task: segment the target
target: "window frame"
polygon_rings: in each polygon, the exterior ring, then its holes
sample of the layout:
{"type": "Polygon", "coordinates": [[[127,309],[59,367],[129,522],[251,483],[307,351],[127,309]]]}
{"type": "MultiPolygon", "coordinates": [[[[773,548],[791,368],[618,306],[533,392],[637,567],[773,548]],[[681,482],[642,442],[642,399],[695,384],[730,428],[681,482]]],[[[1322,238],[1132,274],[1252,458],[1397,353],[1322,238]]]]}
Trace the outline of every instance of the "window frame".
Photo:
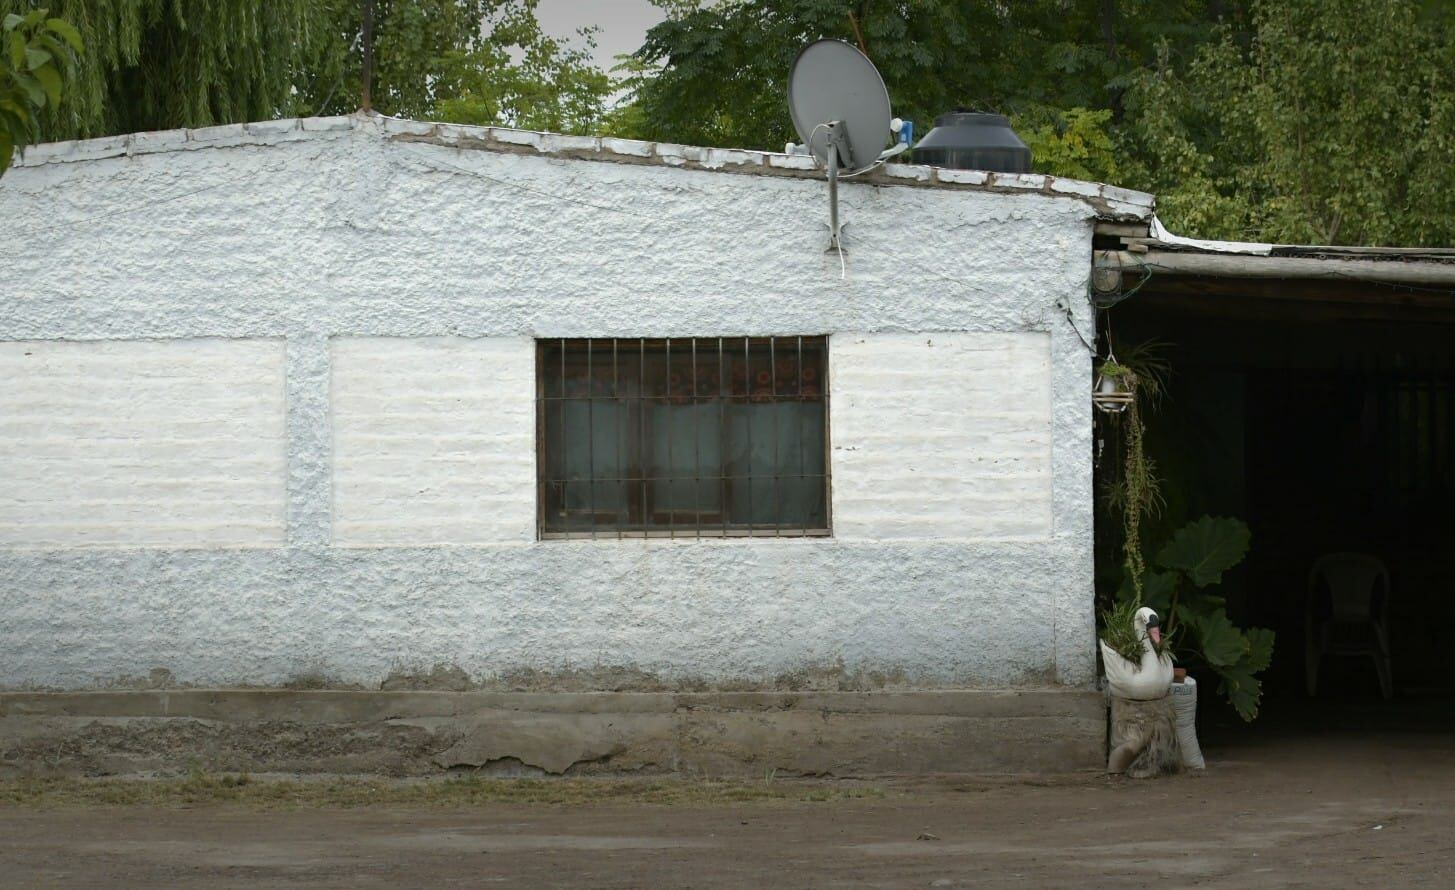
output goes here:
{"type": "MultiPolygon", "coordinates": [[[[833,520],[830,368],[832,363],[829,334],[804,335],[744,335],[705,337],[563,337],[535,338],[536,466],[537,540],[585,540],[823,538],[833,537],[833,520]],[[770,345],[770,363],[774,365],[772,387],[777,388],[775,348],[782,341],[796,342],[800,364],[803,346],[813,346],[821,357],[819,391],[811,400],[821,405],[822,473],[779,474],[740,477],[750,486],[762,480],[773,480],[774,486],[787,475],[822,480],[822,524],[728,524],[725,517],[731,508],[730,477],[726,475],[728,431],[726,424],[720,425],[719,467],[720,499],[715,513],[696,509],[694,522],[677,526],[675,508],[662,509],[652,503],[656,486],[646,483],[663,481],[646,477],[647,444],[653,437],[650,404],[659,399],[670,400],[674,397],[644,395],[599,397],[587,394],[586,401],[599,398],[626,402],[627,426],[637,432],[627,438],[628,455],[621,463],[643,484],[627,486],[627,511],[641,517],[637,528],[622,527],[617,510],[591,508],[592,529],[549,528],[547,486],[559,480],[549,479],[552,456],[549,450],[547,413],[552,402],[567,398],[547,396],[548,354],[558,348],[564,369],[567,345],[604,344],[619,349],[628,344],[640,356],[652,355],[653,346],[661,349],[669,366],[676,348],[693,348],[694,358],[701,343],[715,343],[718,360],[728,353],[728,343],[742,348],[738,355],[751,366],[753,345],[766,341],[770,345]],[[667,521],[662,529],[650,527],[665,515],[667,521]]],[[[703,404],[756,401],[753,393],[720,392],[703,404]]],[[[773,394],[774,405],[804,400],[801,378],[798,391],[789,398],[773,394]]],[[[620,389],[620,378],[613,376],[613,390],[620,389]]]]}

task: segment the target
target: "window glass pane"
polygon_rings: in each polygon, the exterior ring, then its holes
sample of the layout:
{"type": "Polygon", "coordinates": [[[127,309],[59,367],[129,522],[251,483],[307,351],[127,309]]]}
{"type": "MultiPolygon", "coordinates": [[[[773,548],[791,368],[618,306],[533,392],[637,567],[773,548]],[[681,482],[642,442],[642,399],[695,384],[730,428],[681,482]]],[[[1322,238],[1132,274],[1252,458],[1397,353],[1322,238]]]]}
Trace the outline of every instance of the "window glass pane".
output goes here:
{"type": "Polygon", "coordinates": [[[824,416],[821,400],[795,400],[765,404],[753,403],[732,406],[726,437],[729,457],[725,464],[732,481],[732,521],[746,525],[800,529],[825,528],[823,469],[825,457],[824,416]]]}
{"type": "Polygon", "coordinates": [[[542,531],[612,536],[628,532],[671,535],[825,533],[828,527],[826,437],[827,398],[823,388],[827,352],[824,338],[737,338],[581,340],[543,341],[539,348],[540,462],[542,531]]]}
{"type": "Polygon", "coordinates": [[[704,486],[697,484],[703,480],[714,483],[721,474],[722,462],[721,452],[722,438],[718,406],[712,401],[687,400],[683,405],[675,401],[659,402],[652,406],[650,453],[653,457],[651,477],[660,481],[655,487],[657,509],[685,513],[691,520],[698,513],[711,513],[715,522],[719,500],[715,484],[704,486]]]}
{"type": "Polygon", "coordinates": [[[589,527],[593,516],[613,524],[625,510],[622,484],[628,476],[623,445],[625,405],[611,400],[591,399],[559,399],[545,409],[546,438],[556,446],[548,450],[544,463],[548,482],[560,483],[550,488],[554,493],[554,511],[564,519],[573,519],[589,527]]]}

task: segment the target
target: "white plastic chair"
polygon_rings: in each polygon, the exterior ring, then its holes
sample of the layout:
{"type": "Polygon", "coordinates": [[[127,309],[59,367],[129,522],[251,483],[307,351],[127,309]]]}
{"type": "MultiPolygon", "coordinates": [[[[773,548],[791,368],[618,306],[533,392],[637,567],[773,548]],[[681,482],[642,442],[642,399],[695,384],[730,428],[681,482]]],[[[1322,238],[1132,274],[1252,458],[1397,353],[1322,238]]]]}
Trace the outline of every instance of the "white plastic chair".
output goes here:
{"type": "Polygon", "coordinates": [[[1373,660],[1383,698],[1393,698],[1393,688],[1388,630],[1389,575],[1385,564],[1375,556],[1359,553],[1334,553],[1319,557],[1311,568],[1305,620],[1306,638],[1306,683],[1309,696],[1316,696],[1319,667],[1325,655],[1368,656],[1373,660]],[[1320,596],[1325,589],[1328,597],[1320,596]]]}

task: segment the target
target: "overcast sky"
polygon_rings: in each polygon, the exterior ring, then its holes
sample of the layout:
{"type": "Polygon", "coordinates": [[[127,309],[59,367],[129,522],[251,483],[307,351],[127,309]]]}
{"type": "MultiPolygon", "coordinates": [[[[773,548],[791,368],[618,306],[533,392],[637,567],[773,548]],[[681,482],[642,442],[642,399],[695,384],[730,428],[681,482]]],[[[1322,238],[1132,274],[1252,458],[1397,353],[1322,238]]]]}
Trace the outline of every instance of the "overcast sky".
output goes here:
{"type": "Polygon", "coordinates": [[[663,12],[646,0],[540,0],[537,15],[544,31],[556,37],[572,37],[579,28],[595,25],[602,29],[596,36],[597,48],[594,54],[596,63],[605,71],[613,67],[615,55],[631,53],[639,48],[647,29],[665,18],[663,12]]]}

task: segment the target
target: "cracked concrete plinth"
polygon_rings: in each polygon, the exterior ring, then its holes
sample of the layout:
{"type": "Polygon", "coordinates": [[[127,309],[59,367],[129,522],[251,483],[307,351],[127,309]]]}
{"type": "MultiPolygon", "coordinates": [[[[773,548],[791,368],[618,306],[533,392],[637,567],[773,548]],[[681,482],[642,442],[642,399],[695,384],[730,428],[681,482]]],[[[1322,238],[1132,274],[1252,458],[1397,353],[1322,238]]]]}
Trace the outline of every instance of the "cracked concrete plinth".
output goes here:
{"type": "Polygon", "coordinates": [[[504,774],[667,773],[716,776],[793,775],[852,776],[954,772],[1058,772],[1097,767],[1104,762],[1105,705],[1099,693],[1066,689],[996,691],[633,693],[537,693],[307,690],[190,690],[0,693],[0,778],[53,774],[112,774],[195,768],[218,771],[281,771],[418,775],[452,769],[477,769],[504,774]]]}

